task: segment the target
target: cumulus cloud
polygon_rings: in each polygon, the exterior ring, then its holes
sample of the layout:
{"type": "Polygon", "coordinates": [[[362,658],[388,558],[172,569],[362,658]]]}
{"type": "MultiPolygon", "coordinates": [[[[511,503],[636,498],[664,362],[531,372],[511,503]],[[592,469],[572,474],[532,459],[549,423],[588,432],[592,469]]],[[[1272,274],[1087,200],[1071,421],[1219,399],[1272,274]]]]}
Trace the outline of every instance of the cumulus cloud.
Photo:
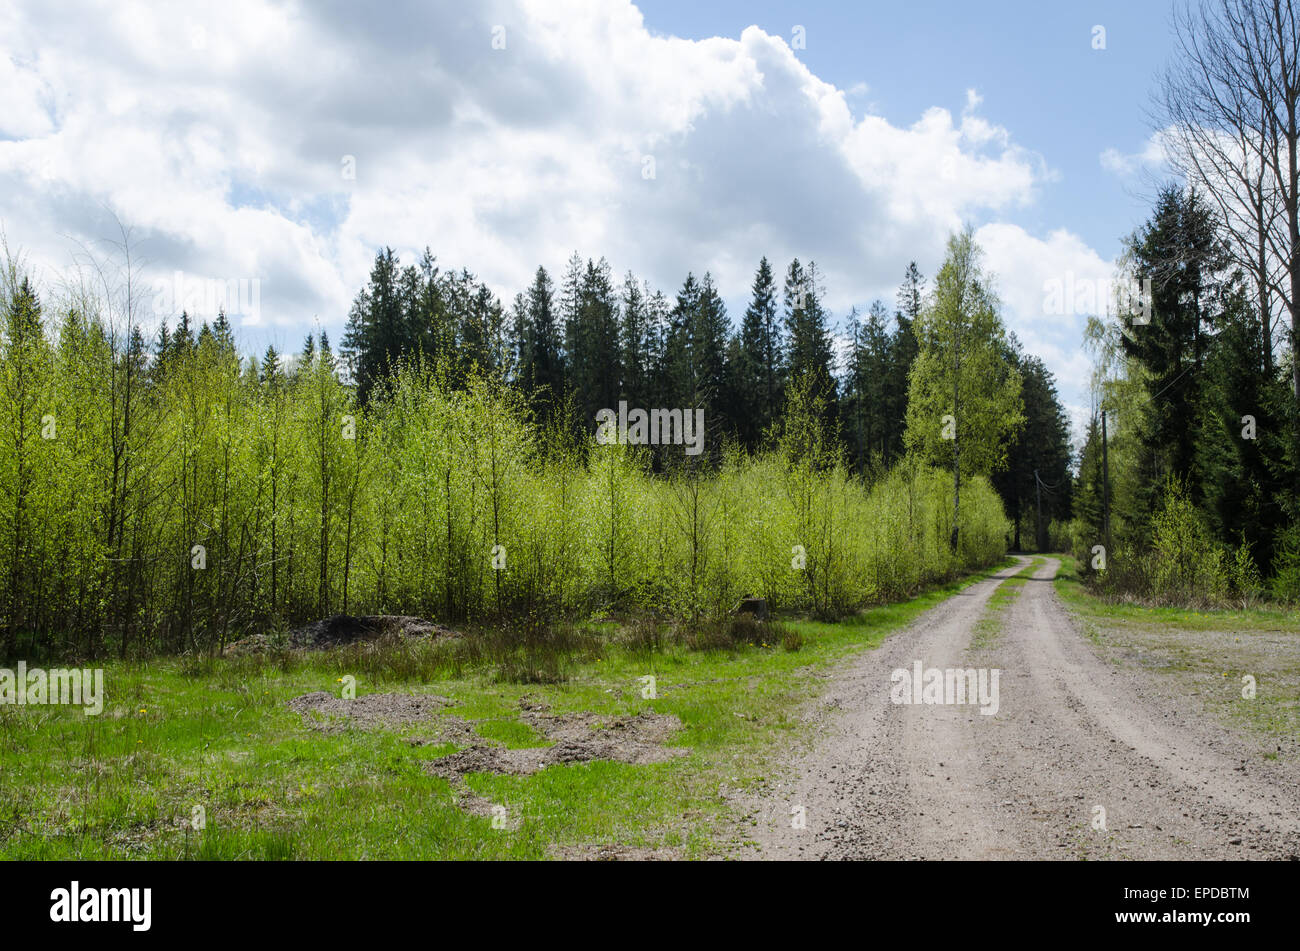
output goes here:
{"type": "Polygon", "coordinates": [[[1130,178],[1145,170],[1150,171],[1159,171],[1167,166],[1168,158],[1161,140],[1161,133],[1155,133],[1146,141],[1141,149],[1134,153],[1125,153],[1113,147],[1105,149],[1099,156],[1100,165],[1108,171],[1122,178],[1130,178]]]}
{"type": "Polygon", "coordinates": [[[1071,416],[1075,437],[1082,433],[1089,411],[1084,403],[1092,364],[1080,345],[1088,317],[1103,315],[1112,298],[1116,273],[1115,262],[1105,260],[1077,236],[1064,229],[1054,230],[1044,240],[1033,236],[1014,224],[992,223],[978,229],[975,236],[1004,307],[1007,328],[1016,334],[1027,352],[1039,356],[1056,375],[1063,400],[1071,416]]]}
{"type": "MultiPolygon", "coordinates": [[[[910,258],[937,265],[948,233],[970,220],[990,221],[1030,205],[1052,175],[1042,158],[983,115],[979,92],[969,89],[961,115],[933,107],[905,126],[848,106],[867,86],[840,89],[814,75],[784,39],[750,25],[734,37],[693,41],[651,33],[633,3],[590,0],[490,0],[484,3],[306,4],[232,0],[168,11],[138,2],[69,5],[31,0],[0,13],[0,75],[8,104],[0,124],[0,179],[8,237],[53,273],[67,261],[69,240],[89,242],[113,232],[106,208],[132,226],[154,275],[169,281],[176,270],[219,281],[260,279],[262,323],[299,338],[315,319],[337,333],[380,245],[392,245],[409,261],[427,244],[445,266],[470,266],[506,299],[526,284],[538,263],[558,269],[573,249],[632,270],[670,293],[690,269],[711,271],[726,296],[742,298],[761,254],[781,267],[793,256],[817,261],[835,312],[891,292],[910,258]]],[[[1035,276],[1026,276],[1015,254],[1030,254],[1039,269],[1094,268],[1096,255],[1063,232],[1038,240],[1011,223],[980,229],[1014,312],[1033,315],[1035,276]]],[[[1021,337],[1065,350],[1064,337],[1034,329],[1029,316],[1021,337]]]]}

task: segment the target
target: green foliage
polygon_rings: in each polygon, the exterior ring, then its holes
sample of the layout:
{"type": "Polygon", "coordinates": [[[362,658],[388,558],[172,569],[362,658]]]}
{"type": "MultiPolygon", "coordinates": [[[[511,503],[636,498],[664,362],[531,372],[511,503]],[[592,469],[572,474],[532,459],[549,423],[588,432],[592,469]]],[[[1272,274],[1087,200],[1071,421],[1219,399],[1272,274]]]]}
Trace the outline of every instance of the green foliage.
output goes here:
{"type": "Polygon", "coordinates": [[[990,474],[1005,465],[1008,438],[1023,423],[1020,375],[1007,359],[1004,329],[998,314],[998,303],[980,269],[979,251],[969,230],[950,238],[947,257],[937,277],[930,304],[922,312],[914,329],[920,348],[910,374],[906,444],[925,461],[958,469],[961,475],[990,474]],[[943,417],[953,416],[953,426],[947,433],[943,417]]]}
{"type": "MultiPolygon", "coordinates": [[[[79,379],[125,378],[124,360],[93,324],[65,326],[62,345],[35,360],[51,380],[61,360],[68,366],[49,398],[61,425],[57,439],[27,441],[30,475],[43,489],[29,531],[6,522],[6,539],[19,538],[20,564],[50,567],[24,576],[10,626],[45,653],[215,651],[241,636],[338,612],[419,614],[458,622],[539,619],[500,628],[524,650],[509,662],[536,677],[556,676],[529,660],[525,632],[558,619],[629,608],[688,619],[722,618],[745,592],[760,592],[782,609],[834,617],[1001,558],[1005,520],[987,483],[974,483],[963,515],[969,535],[959,554],[941,544],[951,524],[941,474],[916,464],[866,488],[838,461],[834,432],[821,429],[817,409],[791,411],[784,452],[753,456],[731,451],[716,468],[684,455],[665,477],[650,473],[648,455],[636,447],[565,441],[539,426],[520,396],[491,377],[409,359],[359,407],[323,347],[291,374],[247,371],[209,335],[191,351],[169,355],[164,373],[134,369],[129,435],[111,386],[73,388],[79,379]],[[131,448],[114,475],[114,429],[131,448]],[[794,568],[796,545],[804,547],[806,562],[794,568]]],[[[13,572],[12,547],[0,549],[0,571],[13,572]]]]}
{"type": "Polygon", "coordinates": [[[1282,533],[1275,562],[1275,573],[1272,579],[1272,592],[1280,599],[1290,601],[1300,601],[1300,524],[1292,524],[1282,533]]]}
{"type": "Polygon", "coordinates": [[[1040,359],[1023,353],[1012,335],[1010,355],[1023,381],[1024,425],[1010,441],[1006,469],[994,475],[994,482],[1013,521],[1013,547],[1022,548],[1022,522],[1033,539],[1035,550],[1056,550],[1051,547],[1049,527],[1054,519],[1070,517],[1073,503],[1068,419],[1058,397],[1053,376],[1040,359]]]}
{"type": "MultiPolygon", "coordinates": [[[[726,620],[740,596],[760,593],[777,609],[830,619],[1001,559],[1008,525],[987,479],[975,475],[957,511],[946,496],[946,475],[912,458],[864,479],[845,459],[838,399],[815,268],[791,267],[784,341],[776,325],[774,287],[761,273],[750,344],[780,365],[770,385],[785,401],[757,454],[728,439],[727,422],[708,427],[704,455],[686,455],[678,446],[599,445],[574,419],[600,402],[628,394],[618,364],[637,365],[642,384],[653,379],[665,312],[662,299],[625,282],[622,302],[640,321],[620,337],[618,308],[605,266],[576,262],[554,303],[544,271],[515,309],[514,351],[502,344],[500,310],[466,271],[441,274],[427,252],[417,268],[404,268],[385,250],[354,308],[342,362],[322,331],[308,336],[300,354],[240,358],[226,318],[194,328],[187,313],[147,344],[130,301],[66,298],[45,309],[11,261],[0,304],[0,560],[0,625],[6,656],[213,655],[247,634],[276,632],[333,614],[414,614],[491,629],[497,666],[525,677],[562,677],[545,662],[565,624],[627,611],[696,629],[726,620]],[[587,383],[573,386],[563,359],[575,354],[587,383]],[[960,516],[963,539],[955,551],[946,544],[960,516]],[[803,369],[787,379],[786,362],[803,369]]],[[[682,289],[667,345],[679,405],[719,406],[728,396],[725,311],[709,276],[682,289]]],[[[766,406],[768,366],[754,368],[751,396],[766,406]]],[[[448,659],[411,656],[403,669],[426,670],[448,659]]]]}
{"type": "Polygon", "coordinates": [[[777,315],[776,288],[771,266],[764,256],[758,266],[752,286],[751,302],[745,312],[729,362],[731,379],[730,388],[738,439],[750,451],[759,447],[765,434],[777,421],[783,404],[786,376],[782,328],[777,315]]]}
{"type": "Polygon", "coordinates": [[[1187,603],[1201,599],[1213,603],[1222,600],[1227,593],[1229,574],[1223,550],[1213,542],[1204,523],[1182,487],[1171,481],[1166,488],[1163,506],[1152,521],[1152,593],[1158,600],[1168,603],[1187,603]]]}
{"type": "MultiPolygon", "coordinates": [[[[1216,542],[1205,518],[1182,486],[1172,478],[1165,483],[1160,505],[1151,521],[1151,539],[1149,547],[1135,547],[1119,542],[1107,556],[1107,570],[1087,573],[1086,577],[1103,593],[1115,599],[1136,599],[1150,604],[1215,606],[1256,602],[1265,586],[1245,538],[1233,547],[1216,542]]],[[[1076,537],[1076,556],[1086,565],[1091,557],[1089,536],[1076,537]]],[[[1272,581],[1275,595],[1288,598],[1287,576],[1280,572],[1272,581]]]]}
{"type": "Polygon", "coordinates": [[[1094,545],[1109,544],[1105,576],[1093,579],[1112,595],[1169,603],[1249,602],[1267,590],[1283,598],[1290,589],[1285,547],[1299,507],[1300,471],[1295,452],[1295,402],[1287,387],[1286,358],[1275,362],[1270,339],[1260,324],[1257,288],[1226,264],[1223,226],[1202,194],[1171,187],[1161,190],[1149,221],[1129,240],[1121,274],[1130,281],[1150,281],[1144,321],[1125,311],[1108,321],[1090,320],[1084,341],[1095,357],[1094,392],[1097,410],[1106,410],[1110,482],[1104,483],[1101,423],[1096,412],[1087,433],[1075,480],[1075,516],[1071,531],[1075,554],[1087,564],[1094,545]],[[1109,534],[1104,523],[1104,501],[1109,494],[1109,534]]]}
{"type": "Polygon", "coordinates": [[[902,459],[910,372],[918,350],[913,327],[921,311],[923,281],[913,262],[909,267],[898,295],[899,308],[894,315],[894,329],[889,332],[886,306],[880,301],[874,301],[864,322],[860,320],[855,309],[849,316],[849,348],[841,409],[843,415],[842,430],[855,472],[876,474],[886,470],[902,459]]]}
{"type": "Polygon", "coordinates": [[[834,374],[834,361],[826,313],[821,301],[824,295],[816,265],[811,261],[805,269],[796,258],[791,263],[787,272],[784,289],[784,313],[786,350],[785,363],[790,380],[805,380],[817,402],[822,418],[828,423],[838,415],[838,389],[834,374]]]}

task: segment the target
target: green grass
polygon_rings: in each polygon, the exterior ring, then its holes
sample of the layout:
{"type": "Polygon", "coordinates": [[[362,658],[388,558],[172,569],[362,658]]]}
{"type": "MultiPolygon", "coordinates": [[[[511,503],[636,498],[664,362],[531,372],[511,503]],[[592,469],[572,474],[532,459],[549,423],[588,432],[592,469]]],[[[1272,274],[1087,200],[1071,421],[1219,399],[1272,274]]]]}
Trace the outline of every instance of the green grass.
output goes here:
{"type": "Polygon", "coordinates": [[[470,774],[469,789],[509,810],[511,829],[493,829],[490,818],[461,811],[451,784],[424,771],[425,763],[457,749],[448,742],[413,742],[432,733],[427,725],[321,732],[310,729],[286,703],[301,694],[324,690],[338,695],[338,655],[310,655],[286,664],[243,658],[193,664],[174,659],[105,666],[106,706],[98,718],[69,707],[0,707],[0,857],[14,859],[283,859],[448,858],[537,859],[597,846],[653,850],[687,858],[718,854],[737,836],[718,785],[752,789],[773,766],[774,756],[806,731],[797,709],[824,685],[818,674],[853,652],[874,648],[892,631],[1000,566],[900,603],[876,607],[839,623],[785,620],[803,639],[799,650],[745,645],[729,651],[692,651],[677,645],[652,654],[607,644],[598,656],[574,662],[566,683],[538,685],[501,682],[490,667],[402,679],[402,664],[356,673],[358,696],[378,692],[433,693],[453,701],[443,712],[468,720],[480,737],[511,747],[544,746],[549,741],[519,718],[521,696],[546,703],[552,713],[586,711],[613,717],[649,710],[677,716],[685,726],[669,743],[690,749],[689,755],[658,764],[632,765],[603,761],[550,767],[528,776],[470,774]],[[641,697],[644,675],[656,676],[657,700],[641,697]],[[191,828],[195,806],[205,810],[205,828],[191,828]]]}
{"type": "Polygon", "coordinates": [[[1034,557],[1029,563],[1020,568],[996,587],[986,604],[984,613],[976,624],[972,634],[970,648],[975,650],[986,649],[994,645],[1001,630],[1004,612],[1019,596],[1024,585],[1033,572],[1044,563],[1045,559],[1041,557],[1034,557]]]}

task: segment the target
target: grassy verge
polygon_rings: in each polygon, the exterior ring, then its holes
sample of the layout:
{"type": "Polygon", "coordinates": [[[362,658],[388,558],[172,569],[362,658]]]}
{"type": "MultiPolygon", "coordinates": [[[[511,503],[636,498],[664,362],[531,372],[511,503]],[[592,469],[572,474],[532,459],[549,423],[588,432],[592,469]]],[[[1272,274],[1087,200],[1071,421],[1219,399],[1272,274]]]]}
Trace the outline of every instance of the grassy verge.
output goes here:
{"type": "MultiPolygon", "coordinates": [[[[1077,560],[1061,555],[1062,565],[1055,581],[1055,590],[1103,655],[1116,665],[1151,670],[1167,678],[1169,689],[1188,691],[1200,699],[1207,711],[1264,739],[1285,739],[1291,743],[1300,735],[1300,610],[1274,605],[1226,610],[1202,610],[1108,602],[1093,596],[1082,582],[1077,560]],[[1255,697],[1243,697],[1248,677],[1254,679],[1255,697]]],[[[1272,744],[1266,755],[1273,759],[1284,750],[1283,744],[1272,744]]]]}
{"type": "Polygon", "coordinates": [[[1044,558],[1034,556],[1032,560],[1003,581],[994,591],[987,603],[983,614],[975,626],[969,647],[974,650],[987,649],[994,645],[1001,631],[1002,617],[1006,609],[1019,597],[1024,585],[1033,572],[1044,563],[1044,558]]]}
{"type": "Polygon", "coordinates": [[[479,737],[509,748],[537,747],[548,741],[520,719],[521,698],[560,714],[580,711],[611,718],[649,711],[677,716],[684,726],[669,742],[691,752],[670,762],[636,765],[601,760],[549,768],[524,776],[472,773],[466,779],[472,792],[506,807],[513,820],[506,829],[493,828],[491,817],[462,811],[451,783],[426,772],[425,763],[458,749],[453,743],[428,742],[429,724],[320,732],[287,706],[290,699],[316,691],[339,692],[338,657],[311,654],[284,665],[234,658],[196,665],[173,659],[105,667],[107,705],[99,717],[86,717],[79,708],[0,706],[0,858],[194,858],[198,859],[535,858],[590,854],[595,848],[696,858],[720,852],[733,834],[718,787],[751,788],[770,770],[775,753],[803,729],[796,709],[819,690],[824,670],[850,653],[875,647],[887,634],[994,569],[933,590],[907,602],[877,607],[843,622],[786,621],[800,636],[787,645],[740,645],[726,651],[693,651],[676,645],[656,652],[609,645],[575,664],[564,684],[500,683],[489,669],[443,671],[433,678],[361,666],[356,676],[358,697],[373,693],[435,694],[451,702],[440,712],[466,719],[479,737]],[[645,676],[656,677],[656,699],[642,697],[645,676]]]}

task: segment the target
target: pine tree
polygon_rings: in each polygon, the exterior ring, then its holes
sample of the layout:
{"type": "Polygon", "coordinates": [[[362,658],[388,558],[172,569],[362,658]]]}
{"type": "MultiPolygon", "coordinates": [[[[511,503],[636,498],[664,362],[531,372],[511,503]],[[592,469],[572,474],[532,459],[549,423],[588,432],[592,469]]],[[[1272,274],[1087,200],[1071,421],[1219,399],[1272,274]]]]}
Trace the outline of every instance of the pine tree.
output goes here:
{"type": "Polygon", "coordinates": [[[567,388],[561,330],[557,317],[551,281],[545,269],[539,265],[526,299],[526,318],[524,334],[525,353],[521,363],[521,376],[534,408],[547,425],[554,419],[567,388]]]}
{"type": "Polygon", "coordinates": [[[219,311],[213,326],[214,339],[220,351],[224,356],[235,357],[237,352],[233,331],[223,308],[219,311]]]}
{"type": "Polygon", "coordinates": [[[846,389],[842,407],[844,418],[842,429],[848,442],[851,457],[857,472],[883,471],[890,453],[890,431],[886,399],[891,357],[891,341],[886,326],[888,314],[882,301],[874,301],[864,322],[853,309],[849,318],[850,341],[845,385],[846,389]]]}
{"type": "Polygon", "coordinates": [[[1066,519],[1071,515],[1072,483],[1068,416],[1059,401],[1054,377],[1039,358],[1024,354],[1013,333],[1009,339],[1006,357],[1021,376],[1024,425],[1008,442],[1006,468],[994,474],[993,481],[1013,522],[1013,547],[1022,549],[1021,528],[1025,521],[1035,526],[1036,548],[1042,550],[1048,542],[1047,531],[1052,519],[1066,519]],[[1042,522],[1038,521],[1038,500],[1042,499],[1042,522]]]}
{"type": "Polygon", "coordinates": [[[457,346],[457,329],[448,308],[446,286],[449,278],[442,274],[431,251],[426,246],[417,268],[405,270],[401,281],[405,330],[404,336],[412,351],[420,354],[434,365],[451,359],[457,346]]]}
{"type": "Polygon", "coordinates": [[[1149,324],[1131,323],[1123,329],[1122,344],[1124,353],[1142,368],[1147,399],[1142,409],[1141,467],[1145,513],[1152,516],[1159,505],[1159,491],[1171,476],[1185,486],[1194,505],[1204,500],[1205,474],[1200,471],[1196,449],[1196,427],[1191,424],[1201,416],[1202,370],[1223,292],[1219,279],[1229,260],[1216,231],[1211,212],[1196,194],[1171,185],[1160,192],[1152,218],[1130,239],[1129,249],[1137,279],[1151,280],[1152,296],[1149,324]]]}
{"type": "Polygon", "coordinates": [[[187,357],[193,354],[195,343],[188,313],[183,310],[175,332],[171,338],[171,356],[178,356],[187,357]]]}
{"type": "Polygon", "coordinates": [[[279,385],[282,376],[279,367],[279,355],[273,345],[268,345],[261,362],[259,381],[268,386],[274,386],[279,385]]]}
{"type": "Polygon", "coordinates": [[[889,339],[889,356],[882,396],[882,414],[885,428],[883,460],[886,466],[892,465],[904,453],[904,439],[910,372],[919,349],[914,329],[921,312],[924,288],[924,282],[914,262],[909,265],[897,296],[897,309],[895,315],[895,327],[889,339]]]}
{"type": "Polygon", "coordinates": [[[395,362],[411,343],[405,336],[406,325],[399,285],[400,277],[398,257],[391,248],[385,247],[377,255],[366,287],[359,293],[350,310],[343,348],[360,401],[366,401],[377,382],[395,366],[395,362]]]}
{"type": "Polygon", "coordinates": [[[1082,527],[1089,546],[1105,539],[1104,510],[1105,492],[1102,451],[1101,427],[1098,413],[1094,410],[1089,420],[1072,493],[1072,512],[1077,524],[1082,527]]]}
{"type": "Polygon", "coordinates": [[[785,366],[781,327],[777,312],[776,291],[773,275],[769,262],[764,256],[760,261],[751,289],[751,300],[744,314],[737,346],[733,350],[732,388],[736,426],[743,445],[752,450],[758,447],[764,435],[777,420],[784,402],[785,366]]]}
{"type": "Polygon", "coordinates": [[[594,431],[596,415],[601,409],[617,407],[621,386],[621,365],[618,309],[608,263],[602,258],[598,265],[589,260],[578,282],[576,307],[566,326],[568,349],[568,370],[580,428],[594,431]]]}
{"type": "Polygon", "coordinates": [[[714,436],[735,431],[726,409],[727,383],[728,378],[726,360],[729,326],[725,305],[717,291],[710,274],[706,272],[701,282],[699,299],[691,329],[691,344],[695,374],[693,400],[682,407],[701,408],[705,410],[706,428],[714,436]]]}
{"type": "Polygon", "coordinates": [[[1208,523],[1221,543],[1230,546],[1246,543],[1258,568],[1270,573],[1280,530],[1291,519],[1287,504],[1295,499],[1287,459],[1286,416],[1291,394],[1277,372],[1264,372],[1265,354],[1254,308],[1240,286],[1233,290],[1216,322],[1216,331],[1205,360],[1201,402],[1202,416],[1194,427],[1198,471],[1205,474],[1204,507],[1208,523]]]}
{"type": "Polygon", "coordinates": [[[677,295],[674,306],[667,316],[668,323],[665,344],[664,364],[665,382],[665,406],[684,407],[693,405],[697,394],[698,370],[695,363],[696,355],[692,345],[692,335],[700,302],[700,287],[692,272],[688,274],[677,295]]]}
{"type": "Polygon", "coordinates": [[[788,379],[795,380],[807,379],[810,389],[808,395],[813,404],[822,407],[827,416],[825,423],[838,418],[838,397],[833,355],[826,315],[821,303],[821,293],[816,266],[811,262],[805,270],[796,257],[787,270],[784,292],[788,379]]]}
{"type": "Polygon", "coordinates": [[[654,362],[656,345],[652,315],[646,293],[631,271],[625,275],[621,302],[622,308],[621,342],[622,368],[621,396],[632,406],[644,408],[652,405],[652,378],[656,369],[654,362]]]}

